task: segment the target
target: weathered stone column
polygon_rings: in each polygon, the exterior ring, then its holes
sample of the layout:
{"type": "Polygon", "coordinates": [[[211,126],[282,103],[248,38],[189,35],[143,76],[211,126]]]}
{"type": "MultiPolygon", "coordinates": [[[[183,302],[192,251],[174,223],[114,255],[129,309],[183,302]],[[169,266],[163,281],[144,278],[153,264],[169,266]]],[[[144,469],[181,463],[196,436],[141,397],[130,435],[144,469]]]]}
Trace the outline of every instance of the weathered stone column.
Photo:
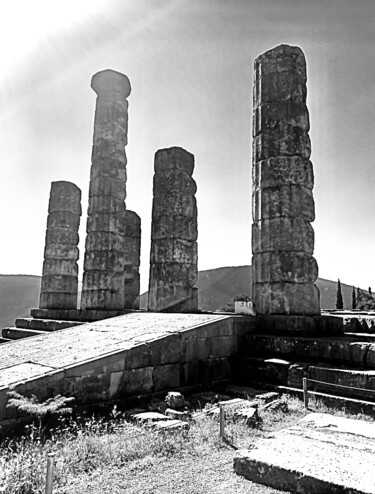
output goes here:
{"type": "Polygon", "coordinates": [[[97,95],[94,129],[87,227],[86,247],[84,263],[83,285],[81,309],[120,310],[124,308],[124,269],[125,261],[124,254],[124,219],[126,188],[126,160],[125,147],[127,143],[128,113],[128,103],[126,99],[131,91],[130,83],[126,75],[110,70],[106,70],[93,75],[91,86],[97,95]]]}
{"type": "Polygon", "coordinates": [[[281,45],[259,56],[255,62],[254,106],[253,123],[253,189],[252,270],[252,297],[258,314],[282,314],[315,315],[320,314],[319,290],[314,283],[318,276],[318,266],[312,255],[314,248],[314,233],[311,223],[315,218],[313,192],[313,167],[310,161],[311,147],[309,135],[309,116],[306,104],[306,64],[304,55],[300,48],[281,45]]]}
{"type": "Polygon", "coordinates": [[[64,181],[51,183],[45,244],[44,258],[39,307],[43,309],[77,309],[78,283],[78,266],[77,261],[79,257],[78,243],[79,239],[78,232],[81,213],[81,191],[75,184],[64,181]]]}
{"type": "Polygon", "coordinates": [[[152,227],[151,238],[150,273],[148,299],[148,310],[155,311],[188,312],[197,310],[198,306],[197,294],[198,290],[193,287],[197,280],[197,208],[195,196],[196,190],[196,184],[192,177],[194,166],[194,156],[180,147],[158,150],[155,155],[155,171],[153,189],[152,227]]]}
{"type": "Polygon", "coordinates": [[[124,296],[125,298],[124,309],[139,309],[140,285],[140,276],[139,272],[140,262],[141,232],[141,218],[134,212],[126,209],[125,214],[125,275],[124,296]]]}

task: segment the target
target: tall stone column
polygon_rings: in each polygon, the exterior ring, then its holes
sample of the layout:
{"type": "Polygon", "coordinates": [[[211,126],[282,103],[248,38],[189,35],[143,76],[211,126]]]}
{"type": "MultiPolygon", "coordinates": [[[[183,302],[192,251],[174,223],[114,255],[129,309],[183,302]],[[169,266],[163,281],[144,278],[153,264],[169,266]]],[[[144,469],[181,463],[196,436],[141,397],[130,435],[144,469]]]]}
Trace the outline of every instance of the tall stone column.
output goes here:
{"type": "Polygon", "coordinates": [[[154,311],[189,312],[198,310],[197,288],[193,288],[197,280],[197,208],[195,196],[196,190],[196,184],[192,176],[194,165],[194,156],[180,147],[158,150],[155,155],[155,171],[153,187],[152,227],[151,238],[150,271],[148,299],[148,310],[154,311]]]}
{"type": "Polygon", "coordinates": [[[78,232],[81,213],[81,191],[75,184],[64,181],[52,182],[51,186],[48,210],[47,226],[45,244],[44,258],[39,307],[43,309],[77,309],[78,284],[78,266],[77,261],[79,257],[78,243],[79,239],[78,232]]]}
{"type": "Polygon", "coordinates": [[[127,143],[128,115],[128,104],[127,99],[131,90],[130,83],[126,75],[110,70],[105,70],[94,75],[90,85],[97,95],[94,129],[88,211],[86,244],[81,305],[82,309],[121,310],[124,306],[124,268],[125,264],[124,241],[125,230],[124,219],[126,188],[126,160],[125,147],[127,143]]]}
{"type": "Polygon", "coordinates": [[[124,296],[125,298],[124,309],[139,309],[140,285],[140,276],[139,272],[140,262],[141,232],[141,218],[134,212],[126,209],[125,214],[125,275],[124,296]]]}
{"type": "Polygon", "coordinates": [[[314,202],[312,190],[314,181],[312,164],[310,160],[311,148],[309,134],[309,115],[306,103],[306,64],[304,55],[300,48],[281,45],[259,56],[255,62],[255,70],[253,128],[253,218],[252,241],[252,297],[258,314],[281,314],[314,315],[320,314],[319,290],[314,283],[318,276],[318,266],[313,256],[314,244],[314,233],[311,223],[315,218],[314,202]]]}

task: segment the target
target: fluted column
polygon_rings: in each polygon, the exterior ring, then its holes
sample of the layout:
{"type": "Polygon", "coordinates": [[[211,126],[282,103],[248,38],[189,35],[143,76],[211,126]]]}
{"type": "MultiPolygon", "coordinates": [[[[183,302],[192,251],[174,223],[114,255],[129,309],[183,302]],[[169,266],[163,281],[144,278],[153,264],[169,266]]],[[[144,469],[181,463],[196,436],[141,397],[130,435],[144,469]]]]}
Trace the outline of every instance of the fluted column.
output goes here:
{"type": "Polygon", "coordinates": [[[196,190],[196,184],[192,176],[194,165],[194,156],[180,147],[158,150],[155,156],[155,171],[153,187],[152,227],[151,240],[150,271],[148,299],[148,309],[154,311],[163,311],[186,312],[195,311],[198,307],[197,290],[194,286],[197,280],[197,208],[195,196],[196,190]]]}
{"type": "Polygon", "coordinates": [[[139,309],[140,285],[140,276],[139,272],[140,262],[141,234],[141,218],[134,212],[126,209],[125,214],[125,275],[124,296],[125,298],[124,309],[139,309]]]}
{"type": "Polygon", "coordinates": [[[39,308],[44,309],[77,309],[78,283],[78,266],[77,261],[79,257],[78,243],[79,239],[78,232],[81,213],[81,191],[75,184],[64,181],[58,181],[51,184],[48,212],[43,269],[39,308]]]}
{"type": "Polygon", "coordinates": [[[258,314],[289,314],[312,315],[320,314],[319,290],[315,284],[318,274],[318,266],[313,256],[314,246],[314,231],[311,225],[315,218],[315,210],[312,190],[314,181],[312,164],[310,160],[311,146],[309,135],[309,115],[306,103],[306,64],[304,54],[300,48],[286,45],[281,45],[259,56],[255,62],[253,133],[253,189],[252,270],[252,297],[258,314]]]}
{"type": "Polygon", "coordinates": [[[126,161],[125,147],[127,143],[128,115],[128,105],[127,98],[131,92],[130,82],[126,75],[110,70],[105,70],[94,75],[90,85],[97,95],[94,127],[87,227],[87,231],[81,307],[85,309],[120,310],[124,308],[124,268],[125,264],[124,241],[125,230],[124,219],[126,188],[126,161]]]}

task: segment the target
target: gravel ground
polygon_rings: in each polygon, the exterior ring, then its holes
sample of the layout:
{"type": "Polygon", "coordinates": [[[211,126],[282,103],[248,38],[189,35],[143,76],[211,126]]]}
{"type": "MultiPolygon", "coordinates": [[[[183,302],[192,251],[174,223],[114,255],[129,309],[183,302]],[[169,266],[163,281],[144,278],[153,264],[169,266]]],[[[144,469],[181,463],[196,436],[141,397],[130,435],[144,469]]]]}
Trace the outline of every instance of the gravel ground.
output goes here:
{"type": "Polygon", "coordinates": [[[146,458],[140,461],[133,462],[121,468],[102,471],[96,471],[91,476],[81,477],[78,481],[73,479],[70,485],[63,488],[59,493],[70,494],[189,494],[274,494],[282,492],[277,490],[253,483],[237,475],[233,469],[233,462],[234,450],[229,447],[223,447],[222,451],[198,457],[189,455],[181,458],[146,458]]]}

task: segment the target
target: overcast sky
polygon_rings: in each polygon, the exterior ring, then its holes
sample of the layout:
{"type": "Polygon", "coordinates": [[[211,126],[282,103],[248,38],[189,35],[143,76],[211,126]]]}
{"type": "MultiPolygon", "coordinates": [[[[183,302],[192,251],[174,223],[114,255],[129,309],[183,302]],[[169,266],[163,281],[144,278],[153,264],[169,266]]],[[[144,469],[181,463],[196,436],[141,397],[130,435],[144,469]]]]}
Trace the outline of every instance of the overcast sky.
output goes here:
{"type": "Polygon", "coordinates": [[[312,154],[315,176],[315,253],[321,277],[364,287],[375,286],[375,124],[375,1],[368,0],[102,0],[21,0],[4,3],[0,20],[0,273],[41,274],[49,193],[51,181],[64,180],[74,182],[82,189],[83,205],[80,252],[83,260],[95,97],[89,83],[93,74],[108,67],[127,74],[132,86],[129,104],[127,207],[142,216],[141,290],[147,290],[154,154],[160,148],[181,146],[195,155],[194,177],[198,186],[199,269],[251,264],[251,134],[253,62],[258,55],[279,44],[299,45],[306,55],[308,72],[308,102],[311,124],[312,154]]]}

